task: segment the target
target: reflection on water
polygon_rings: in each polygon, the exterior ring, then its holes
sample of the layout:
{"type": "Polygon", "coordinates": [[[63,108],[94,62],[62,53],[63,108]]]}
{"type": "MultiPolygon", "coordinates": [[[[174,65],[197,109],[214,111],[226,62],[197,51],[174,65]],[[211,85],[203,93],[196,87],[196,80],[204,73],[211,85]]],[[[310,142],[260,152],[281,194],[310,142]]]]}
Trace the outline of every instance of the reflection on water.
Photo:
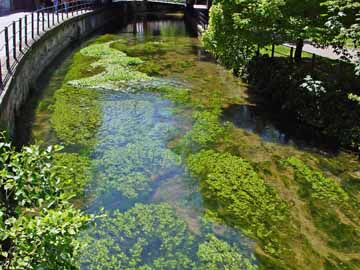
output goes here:
{"type": "Polygon", "coordinates": [[[316,132],[313,127],[308,127],[302,124],[289,120],[284,116],[280,115],[280,118],[273,119],[274,115],[270,115],[266,110],[262,110],[255,106],[240,104],[242,105],[232,105],[223,110],[222,119],[232,123],[237,127],[259,135],[264,141],[287,145],[293,145],[300,148],[317,147],[332,152],[337,150],[337,144],[335,143],[329,138],[324,139],[320,132],[316,132]]]}
{"type": "Polygon", "coordinates": [[[284,144],[294,144],[294,140],[289,136],[285,133],[277,129],[271,122],[260,116],[255,107],[247,105],[233,105],[223,111],[223,120],[231,122],[238,127],[257,134],[264,140],[270,142],[284,144]]]}

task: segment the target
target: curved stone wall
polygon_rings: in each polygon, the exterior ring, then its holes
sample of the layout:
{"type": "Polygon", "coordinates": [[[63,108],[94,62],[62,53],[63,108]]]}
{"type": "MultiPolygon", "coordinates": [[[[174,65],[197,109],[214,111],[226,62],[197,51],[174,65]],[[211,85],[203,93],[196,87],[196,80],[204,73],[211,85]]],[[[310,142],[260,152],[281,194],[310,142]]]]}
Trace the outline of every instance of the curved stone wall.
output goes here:
{"type": "Polygon", "coordinates": [[[103,9],[94,12],[81,15],[68,20],[47,32],[35,43],[31,47],[20,61],[10,81],[0,99],[0,129],[6,129],[11,137],[14,135],[16,116],[27,99],[34,86],[36,81],[41,74],[63,50],[67,48],[71,43],[78,42],[83,38],[108,23],[113,17],[113,12],[109,9],[103,9]]]}

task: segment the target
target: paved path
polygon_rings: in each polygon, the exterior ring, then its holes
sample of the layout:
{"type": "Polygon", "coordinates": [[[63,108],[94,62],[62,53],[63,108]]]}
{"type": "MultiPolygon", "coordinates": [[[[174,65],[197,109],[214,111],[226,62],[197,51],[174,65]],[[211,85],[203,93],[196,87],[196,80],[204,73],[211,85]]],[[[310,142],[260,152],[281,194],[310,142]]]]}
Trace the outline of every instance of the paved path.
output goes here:
{"type": "MultiPolygon", "coordinates": [[[[340,54],[337,54],[334,49],[333,47],[329,46],[325,48],[320,48],[316,47],[310,43],[305,43],[304,46],[303,50],[306,52],[314,54],[322,57],[331,59],[336,60],[340,59],[344,55],[340,54]]],[[[349,54],[352,58],[352,62],[356,62],[354,61],[360,60],[360,51],[357,49],[348,49],[349,54]]],[[[288,47],[292,47],[295,48],[295,45],[287,43],[283,44],[288,47]]]]}
{"type": "Polygon", "coordinates": [[[9,62],[10,68],[13,70],[16,65],[33,43],[41,37],[46,32],[67,20],[74,17],[94,11],[90,9],[84,9],[78,11],[63,13],[44,12],[39,14],[39,20],[37,13],[33,13],[34,23],[32,23],[32,12],[19,12],[0,17],[0,56],[2,76],[3,82],[7,82],[11,74],[8,69],[8,65],[6,59],[5,27],[8,27],[8,36],[9,62]],[[27,18],[27,24],[25,28],[25,15],[27,18]],[[21,28],[20,32],[20,25],[19,20],[22,19],[21,28]],[[13,22],[15,22],[15,29],[13,23],[13,22]],[[14,32],[15,34],[15,40],[14,37],[14,32]]]}

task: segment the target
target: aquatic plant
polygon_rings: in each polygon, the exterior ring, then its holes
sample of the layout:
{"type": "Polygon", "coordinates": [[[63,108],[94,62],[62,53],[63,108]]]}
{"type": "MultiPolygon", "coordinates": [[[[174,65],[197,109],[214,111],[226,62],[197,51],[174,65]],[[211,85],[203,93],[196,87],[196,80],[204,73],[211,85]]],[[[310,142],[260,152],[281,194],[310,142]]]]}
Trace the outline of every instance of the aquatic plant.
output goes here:
{"type": "Polygon", "coordinates": [[[123,213],[116,211],[98,221],[97,228],[91,228],[83,234],[84,250],[81,260],[82,267],[90,270],[101,269],[105,270],[109,269],[148,270],[154,269],[161,270],[178,269],[199,270],[212,269],[243,270],[253,270],[257,269],[253,258],[247,258],[239,248],[218,238],[213,234],[208,234],[204,240],[195,238],[188,229],[186,224],[168,204],[136,204],[134,207],[123,213]]]}
{"type": "Polygon", "coordinates": [[[191,104],[191,95],[190,90],[182,87],[176,87],[169,85],[161,85],[157,86],[151,87],[146,90],[150,91],[160,93],[162,94],[164,98],[168,99],[178,104],[187,105],[191,104]]]}
{"type": "Polygon", "coordinates": [[[219,112],[215,110],[213,111],[194,111],[193,117],[195,121],[191,130],[184,136],[183,141],[184,144],[191,148],[195,146],[202,148],[212,146],[221,138],[225,135],[226,127],[220,123],[219,116],[219,112]]]}
{"type": "Polygon", "coordinates": [[[281,248],[279,244],[279,231],[283,226],[288,217],[288,207],[270,187],[266,185],[264,181],[254,170],[250,163],[239,157],[226,153],[218,153],[213,150],[204,150],[190,156],[187,162],[189,170],[193,176],[198,177],[201,182],[201,187],[209,209],[212,215],[217,216],[234,226],[240,228],[244,233],[261,241],[264,245],[266,252],[273,254],[281,252],[281,248]]]}
{"type": "Polygon", "coordinates": [[[90,270],[101,269],[105,270],[110,269],[146,270],[155,269],[161,270],[178,269],[194,269],[194,263],[191,257],[193,250],[193,243],[194,239],[187,230],[186,223],[177,217],[174,211],[167,204],[153,205],[146,205],[136,204],[133,208],[123,213],[116,211],[98,222],[97,227],[86,231],[82,237],[86,246],[80,261],[83,267],[90,270]]]}
{"type": "Polygon", "coordinates": [[[176,130],[170,123],[174,117],[169,106],[171,103],[156,97],[147,95],[130,95],[116,92],[107,96],[102,105],[103,109],[103,114],[102,125],[98,128],[97,135],[97,142],[92,152],[93,158],[92,162],[94,169],[94,180],[92,184],[95,190],[100,193],[104,193],[113,191],[117,191],[127,198],[133,200],[148,194],[152,191],[152,185],[160,178],[169,174],[173,171],[178,170],[181,160],[179,156],[166,147],[167,141],[176,134],[176,130]]]}
{"type": "Polygon", "coordinates": [[[152,191],[151,184],[158,178],[169,173],[180,165],[180,158],[170,150],[166,148],[157,141],[146,138],[142,138],[142,140],[135,143],[129,143],[121,147],[114,149],[105,151],[94,160],[94,164],[96,168],[95,178],[97,191],[108,192],[112,190],[116,190],[122,193],[126,197],[130,199],[134,199],[141,195],[147,194],[152,191]]]}
{"type": "Polygon", "coordinates": [[[80,89],[72,87],[64,87],[56,91],[54,97],[55,101],[52,108],[51,121],[52,126],[56,132],[57,137],[63,142],[67,144],[81,144],[87,146],[94,144],[94,131],[99,127],[101,119],[100,116],[100,108],[98,102],[98,100],[100,93],[86,89],[80,89]]]}
{"type": "Polygon", "coordinates": [[[294,168],[295,174],[295,180],[300,183],[304,187],[301,189],[302,195],[307,195],[307,192],[311,197],[330,203],[342,203],[348,200],[348,195],[334,179],[325,176],[320,172],[312,169],[299,159],[294,157],[289,157],[291,158],[286,159],[285,163],[294,168]]]}
{"type": "Polygon", "coordinates": [[[160,41],[151,41],[138,43],[133,45],[125,44],[121,41],[118,41],[111,44],[110,47],[116,49],[125,53],[130,56],[135,57],[145,57],[162,54],[172,48],[172,45],[166,42],[160,41]]]}
{"type": "Polygon", "coordinates": [[[357,218],[354,215],[353,207],[351,207],[351,202],[348,194],[334,178],[326,177],[323,173],[312,168],[307,165],[301,160],[295,157],[290,157],[283,162],[294,169],[294,180],[299,183],[299,192],[303,199],[306,199],[309,209],[310,214],[312,215],[315,226],[327,234],[327,244],[334,249],[346,252],[353,252],[360,251],[360,230],[356,223],[357,218]],[[338,216],[340,211],[342,217],[338,216]],[[349,221],[354,220],[355,222],[349,221]]]}
{"type": "Polygon", "coordinates": [[[206,241],[200,244],[197,253],[200,262],[199,263],[200,265],[199,270],[255,270],[259,267],[251,261],[255,258],[249,259],[244,257],[241,252],[237,247],[219,239],[214,235],[211,234],[206,236],[206,241]]]}
{"type": "Polygon", "coordinates": [[[89,182],[91,178],[91,162],[89,158],[85,156],[78,153],[70,153],[64,152],[62,153],[57,153],[54,155],[54,159],[53,163],[56,168],[59,178],[63,180],[59,184],[66,194],[70,196],[82,197],[85,191],[85,187],[89,182]]]}
{"type": "Polygon", "coordinates": [[[67,82],[71,85],[78,88],[100,88],[117,90],[121,90],[122,87],[126,82],[134,80],[148,80],[152,79],[144,73],[138,71],[133,67],[144,62],[141,59],[133,57],[129,57],[124,53],[110,47],[112,41],[107,43],[93,44],[80,50],[80,52],[83,56],[97,58],[97,60],[91,64],[91,67],[96,68],[102,68],[105,70],[93,76],[74,80],[67,82]]]}

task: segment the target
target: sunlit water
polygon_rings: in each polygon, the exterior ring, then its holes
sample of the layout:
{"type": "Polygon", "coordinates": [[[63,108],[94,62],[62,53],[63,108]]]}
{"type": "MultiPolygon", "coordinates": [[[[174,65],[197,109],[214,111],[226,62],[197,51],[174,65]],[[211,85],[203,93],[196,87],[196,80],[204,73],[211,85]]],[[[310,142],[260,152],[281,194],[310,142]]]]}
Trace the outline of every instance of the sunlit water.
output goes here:
{"type": "MultiPolygon", "coordinates": [[[[173,148],[174,143],[192,128],[191,106],[180,105],[148,90],[153,84],[169,85],[193,90],[204,105],[219,100],[222,105],[222,121],[233,123],[243,156],[253,162],[261,162],[275,155],[284,156],[290,153],[309,155],[315,144],[312,132],[307,136],[303,129],[298,132],[296,123],[291,124],[274,121],[249,102],[245,84],[234,77],[204,52],[197,37],[191,37],[183,20],[179,19],[166,20],[162,19],[145,20],[141,19],[119,30],[116,35],[133,46],[150,41],[159,42],[169,47],[162,53],[135,51],[136,56],[148,63],[143,72],[151,71],[152,80],[128,83],[116,90],[93,88],[85,90],[97,94],[89,99],[96,105],[100,119],[100,125],[92,128],[89,140],[73,144],[61,140],[52,123],[53,106],[54,96],[61,86],[72,60],[72,55],[68,56],[62,64],[43,81],[41,98],[36,97],[38,105],[33,118],[22,122],[31,122],[31,141],[43,141],[47,144],[59,143],[65,146],[64,151],[87,156],[90,160],[90,179],[85,188],[85,196],[80,204],[86,213],[105,215],[97,220],[97,226],[91,226],[79,238],[85,244],[80,255],[80,264],[82,269],[168,270],[173,269],[230,269],[249,270],[258,269],[259,262],[255,256],[255,242],[246,237],[237,229],[218,223],[216,218],[207,215],[197,179],[190,177],[186,167],[183,153],[173,148]],[[220,90],[221,95],[212,96],[213,89],[220,90]]],[[[82,113],[87,113],[88,99],[82,107],[81,99],[77,105],[82,113]]],[[[72,125],[72,120],[64,119],[65,124],[72,125]]],[[[79,120],[73,115],[75,121],[79,120]]]]}
{"type": "MultiPolygon", "coordinates": [[[[95,142],[90,148],[75,144],[65,145],[65,151],[88,152],[91,162],[91,180],[86,187],[86,197],[82,206],[85,212],[97,215],[105,213],[107,217],[99,219],[96,227],[90,227],[80,238],[87,246],[81,251],[81,269],[206,269],[204,254],[208,248],[218,249],[207,245],[214,245],[210,241],[212,236],[227,244],[246,260],[256,266],[257,262],[253,255],[253,242],[239,231],[217,223],[205,217],[202,199],[198,189],[198,182],[190,177],[184,164],[181,153],[177,153],[168,146],[171,141],[184,135],[191,127],[191,110],[153,93],[147,91],[148,82],[139,82],[134,85],[126,85],[119,91],[103,89],[91,89],[87,91],[97,91],[96,103],[100,109],[101,125],[93,131],[91,141],[95,142]]],[[[145,22],[141,21],[130,24],[119,31],[118,36],[130,40],[134,44],[152,40],[161,41],[164,37],[175,45],[179,38],[180,45],[172,46],[176,49],[164,56],[172,65],[162,70],[161,78],[154,76],[156,82],[168,85],[206,89],[212,80],[230,90],[228,95],[237,95],[242,89],[236,80],[229,84],[226,71],[209,59],[202,50],[197,39],[190,37],[182,20],[157,20],[145,22]],[[193,73],[190,66],[196,66],[201,73],[193,73]],[[216,80],[214,74],[221,76],[216,80]],[[136,30],[137,34],[130,34],[136,30]]],[[[51,110],[36,113],[32,130],[32,140],[42,140],[46,143],[57,143],[64,144],[51,125],[51,110]]],[[[50,98],[56,92],[70,62],[69,58],[50,78],[50,82],[46,87],[43,99],[50,98]]],[[[149,55],[144,55],[145,59],[149,59],[149,55]]],[[[237,263],[234,256],[233,263],[237,263]]]]}

